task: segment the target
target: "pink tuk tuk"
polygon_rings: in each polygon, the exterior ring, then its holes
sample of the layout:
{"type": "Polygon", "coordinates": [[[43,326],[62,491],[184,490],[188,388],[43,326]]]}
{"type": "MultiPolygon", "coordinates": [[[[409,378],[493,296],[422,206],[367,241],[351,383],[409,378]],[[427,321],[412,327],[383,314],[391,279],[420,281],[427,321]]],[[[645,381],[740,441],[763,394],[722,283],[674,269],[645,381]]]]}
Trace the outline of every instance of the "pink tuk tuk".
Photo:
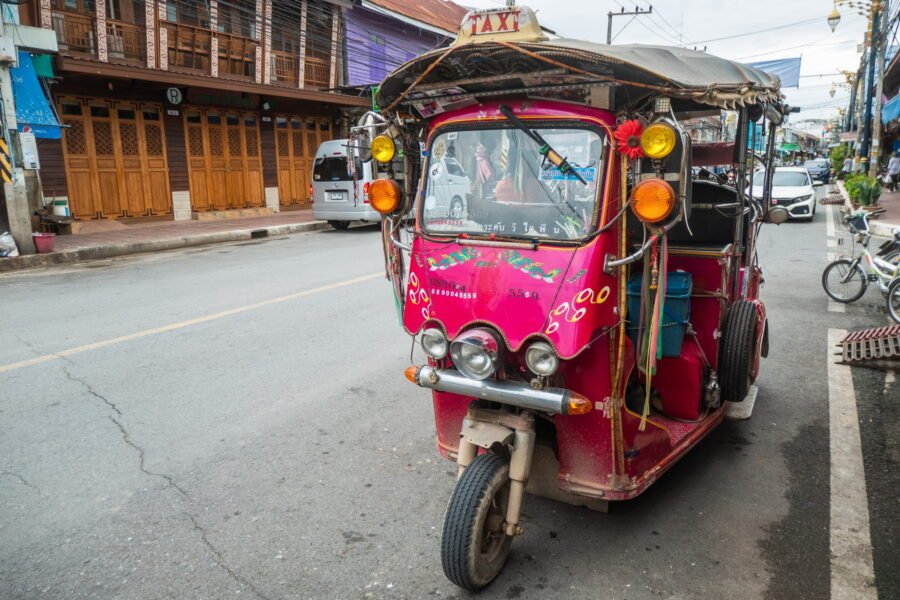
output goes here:
{"type": "MultiPolygon", "coordinates": [[[[762,275],[755,244],[761,224],[786,220],[783,208],[771,205],[768,178],[761,198],[750,196],[749,177],[772,158],[775,127],[786,113],[778,80],[759,70],[689,49],[645,46],[611,46],[545,36],[531,10],[522,6],[468,13],[453,45],[416,57],[389,74],[376,94],[381,111],[365,115],[351,137],[363,156],[384,164],[389,175],[372,183],[368,194],[372,206],[382,213],[386,266],[404,327],[425,355],[404,373],[412,383],[432,391],[438,452],[458,465],[459,476],[443,521],[441,557],[446,577],[465,589],[477,590],[489,584],[505,564],[513,538],[522,533],[520,517],[525,492],[595,509],[639,495],[725,418],[726,404],[743,401],[767,351],[766,309],[759,297],[762,275]],[[694,150],[683,120],[718,113],[723,109],[737,111],[736,140],[714,149],[737,173],[735,186],[693,178],[694,150]]],[[[711,150],[696,148],[707,162],[711,150]]]]}

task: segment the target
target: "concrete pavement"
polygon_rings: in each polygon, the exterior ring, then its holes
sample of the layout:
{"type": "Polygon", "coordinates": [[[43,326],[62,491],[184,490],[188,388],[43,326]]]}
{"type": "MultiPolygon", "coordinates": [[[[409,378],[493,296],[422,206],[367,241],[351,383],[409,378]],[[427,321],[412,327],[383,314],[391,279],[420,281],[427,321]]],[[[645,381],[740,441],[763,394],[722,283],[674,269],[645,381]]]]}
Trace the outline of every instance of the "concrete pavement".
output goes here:
{"type": "MultiPolygon", "coordinates": [[[[405,381],[410,341],[400,328],[382,269],[379,233],[372,227],[144,255],[0,276],[4,326],[0,332],[0,591],[3,598],[469,598],[442,577],[439,555],[440,524],[456,471],[435,452],[432,409],[428,394],[405,381]]],[[[829,598],[830,588],[829,392],[826,361],[828,330],[884,322],[870,307],[873,291],[843,313],[830,313],[818,280],[826,261],[825,206],[813,222],[765,228],[760,242],[772,339],[752,420],[725,423],[637,500],[614,506],[609,516],[530,497],[525,504],[525,534],[515,541],[511,562],[483,598],[829,598]]],[[[875,575],[882,598],[900,596],[896,562],[897,455],[895,389],[882,373],[853,371],[866,464],[875,575]]]]}
{"type": "Polygon", "coordinates": [[[193,221],[153,221],[124,225],[114,222],[108,223],[119,228],[75,235],[55,236],[54,252],[0,259],[0,273],[51,265],[109,258],[127,255],[254,239],[320,230],[327,227],[326,222],[313,219],[311,210],[295,210],[267,216],[193,221]]]}

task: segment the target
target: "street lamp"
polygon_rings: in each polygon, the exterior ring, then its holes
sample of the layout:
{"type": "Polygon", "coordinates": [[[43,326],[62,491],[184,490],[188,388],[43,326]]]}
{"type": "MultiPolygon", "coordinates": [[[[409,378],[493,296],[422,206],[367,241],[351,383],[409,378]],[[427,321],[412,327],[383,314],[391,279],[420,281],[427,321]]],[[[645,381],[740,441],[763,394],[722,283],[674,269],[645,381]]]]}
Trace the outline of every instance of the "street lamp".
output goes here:
{"type": "Polygon", "coordinates": [[[832,32],[834,32],[841,19],[841,16],[835,4],[833,9],[827,18],[827,22],[832,32]]]}
{"type": "Polygon", "coordinates": [[[829,14],[827,18],[827,22],[833,34],[841,20],[841,15],[837,8],[837,4],[846,4],[852,8],[856,8],[859,15],[864,15],[873,8],[873,0],[835,0],[833,9],[829,14]]]}

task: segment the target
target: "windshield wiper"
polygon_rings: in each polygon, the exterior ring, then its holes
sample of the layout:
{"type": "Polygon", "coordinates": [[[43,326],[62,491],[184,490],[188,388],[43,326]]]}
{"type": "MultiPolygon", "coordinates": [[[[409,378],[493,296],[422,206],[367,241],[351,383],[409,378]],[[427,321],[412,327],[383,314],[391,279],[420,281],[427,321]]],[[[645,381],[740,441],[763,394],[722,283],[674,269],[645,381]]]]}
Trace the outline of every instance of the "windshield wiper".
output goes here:
{"type": "Polygon", "coordinates": [[[540,134],[530,128],[516,116],[508,106],[502,105],[498,108],[506,118],[538,144],[539,148],[539,152],[543,157],[560,170],[562,174],[567,175],[571,174],[573,176],[584,185],[587,186],[587,182],[572,166],[565,157],[558,154],[540,134]]]}

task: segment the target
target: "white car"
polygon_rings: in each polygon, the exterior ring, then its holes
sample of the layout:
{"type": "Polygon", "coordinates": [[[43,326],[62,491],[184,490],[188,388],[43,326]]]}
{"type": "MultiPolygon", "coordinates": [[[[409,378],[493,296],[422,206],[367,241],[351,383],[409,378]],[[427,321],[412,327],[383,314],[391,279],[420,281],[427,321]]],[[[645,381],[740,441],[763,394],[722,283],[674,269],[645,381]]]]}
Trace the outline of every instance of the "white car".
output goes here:
{"type": "Polygon", "coordinates": [[[430,183],[426,205],[431,210],[437,210],[450,219],[457,220],[465,217],[467,206],[467,196],[470,191],[470,180],[456,158],[445,157],[429,165],[430,173],[430,183]]]}
{"type": "MultiPolygon", "coordinates": [[[[812,221],[816,211],[816,197],[815,188],[824,184],[818,181],[814,182],[805,168],[801,167],[777,167],[773,173],[772,198],[772,204],[782,206],[786,208],[791,219],[803,219],[812,221]]],[[[756,198],[761,198],[762,194],[765,172],[761,170],[754,173],[752,195],[756,198]]]]}

